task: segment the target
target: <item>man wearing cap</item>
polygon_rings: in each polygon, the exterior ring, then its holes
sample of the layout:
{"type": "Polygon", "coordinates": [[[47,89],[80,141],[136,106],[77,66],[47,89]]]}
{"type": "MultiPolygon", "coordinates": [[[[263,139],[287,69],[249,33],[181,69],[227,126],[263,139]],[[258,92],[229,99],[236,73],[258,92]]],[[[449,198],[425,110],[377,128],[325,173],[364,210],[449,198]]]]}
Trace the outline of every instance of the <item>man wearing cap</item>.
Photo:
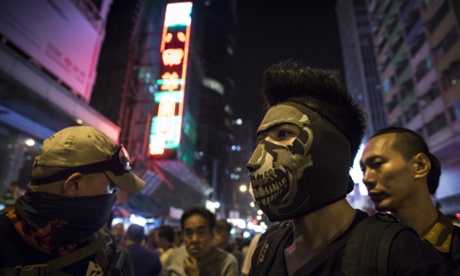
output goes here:
{"type": "Polygon", "coordinates": [[[242,270],[241,269],[242,263],[242,255],[240,251],[232,246],[231,241],[231,236],[232,224],[227,221],[228,220],[224,218],[216,221],[214,229],[213,241],[213,245],[233,255],[236,259],[238,263],[238,271],[242,270]]]}
{"type": "Polygon", "coordinates": [[[118,261],[123,259],[111,244],[111,236],[101,230],[110,215],[116,196],[115,191],[117,187],[130,192],[136,192],[143,188],[145,183],[131,172],[128,155],[121,145],[117,145],[102,132],[91,126],[77,126],[66,128],[56,133],[44,141],[42,150],[35,159],[30,182],[24,196],[18,198],[13,207],[6,209],[0,215],[0,273],[14,269],[19,273],[27,272],[31,275],[46,275],[56,273],[60,275],[95,275],[108,274],[111,269],[123,274],[122,265],[118,261]]]}

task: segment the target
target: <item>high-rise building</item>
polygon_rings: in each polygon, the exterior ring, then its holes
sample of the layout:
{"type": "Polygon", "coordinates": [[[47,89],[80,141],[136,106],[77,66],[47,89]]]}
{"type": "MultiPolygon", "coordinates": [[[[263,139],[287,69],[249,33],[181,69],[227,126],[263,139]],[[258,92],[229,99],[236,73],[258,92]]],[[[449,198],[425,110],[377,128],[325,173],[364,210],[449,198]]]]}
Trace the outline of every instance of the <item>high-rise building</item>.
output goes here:
{"type": "Polygon", "coordinates": [[[93,104],[111,119],[123,126],[120,140],[125,144],[135,158],[135,166],[146,181],[146,188],[135,196],[130,206],[157,215],[168,215],[169,209],[182,210],[192,205],[204,205],[209,201],[222,201],[222,190],[229,176],[229,154],[232,137],[230,133],[232,114],[230,103],[234,92],[233,75],[233,55],[235,44],[233,33],[235,22],[235,0],[219,1],[202,0],[190,1],[148,1],[114,1],[107,25],[107,38],[102,49],[98,80],[95,87],[93,104]],[[105,98],[112,93],[117,94],[109,106],[105,98]]]}
{"type": "Polygon", "coordinates": [[[257,209],[255,207],[251,207],[250,204],[253,201],[250,189],[250,178],[246,166],[252,154],[255,147],[256,138],[253,123],[250,119],[245,120],[238,118],[232,122],[232,133],[234,137],[233,142],[230,148],[231,152],[229,162],[230,166],[230,176],[228,184],[224,188],[224,193],[231,196],[227,197],[224,202],[225,206],[229,206],[226,211],[231,214],[240,218],[246,218],[251,219],[255,218],[257,209]]]}
{"type": "Polygon", "coordinates": [[[91,94],[96,75],[96,67],[99,57],[101,44],[105,36],[105,23],[112,0],[92,1],[61,1],[53,2],[42,0],[20,0],[16,1],[4,1],[0,4],[0,84],[0,193],[4,191],[12,181],[18,181],[22,189],[29,183],[34,157],[38,153],[44,139],[62,128],[83,124],[91,125],[102,130],[114,141],[118,141],[120,128],[88,104],[92,96],[91,94]]]}
{"type": "MultiPolygon", "coordinates": [[[[455,0],[418,0],[388,1],[368,0],[366,4],[380,81],[380,89],[384,105],[384,112],[388,126],[400,126],[410,128],[423,136],[428,143],[432,152],[439,158],[442,168],[440,186],[436,195],[444,212],[449,213],[458,212],[460,192],[458,182],[460,178],[460,88],[459,84],[460,74],[460,5],[455,0]]],[[[362,6],[362,2],[353,0],[355,10],[362,6]]],[[[352,71],[357,69],[345,64],[345,71],[352,71]]],[[[350,32],[349,28],[341,28],[341,32],[350,32]]],[[[368,112],[375,112],[368,106],[368,112]]]]}
{"type": "Polygon", "coordinates": [[[377,68],[372,37],[367,11],[366,0],[344,0],[337,2],[336,9],[344,68],[345,68],[345,79],[348,90],[357,103],[365,108],[366,122],[367,120],[366,138],[377,130],[386,126],[386,119],[382,96],[379,76],[377,68]]]}

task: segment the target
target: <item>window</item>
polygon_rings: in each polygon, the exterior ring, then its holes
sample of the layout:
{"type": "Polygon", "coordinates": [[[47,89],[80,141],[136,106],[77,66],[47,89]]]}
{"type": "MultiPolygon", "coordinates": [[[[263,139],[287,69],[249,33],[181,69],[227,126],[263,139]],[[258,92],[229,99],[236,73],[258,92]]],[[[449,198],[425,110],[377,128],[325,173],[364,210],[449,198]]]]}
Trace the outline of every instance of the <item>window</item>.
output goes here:
{"type": "Polygon", "coordinates": [[[433,32],[436,28],[441,22],[447,14],[449,11],[449,6],[448,1],[445,1],[443,5],[438,10],[435,14],[428,22],[428,28],[430,32],[433,32]]]}
{"type": "Polygon", "coordinates": [[[455,27],[453,27],[446,35],[437,46],[435,46],[432,50],[434,56],[436,60],[438,60],[444,56],[454,44],[458,41],[459,37],[458,33],[455,27]]]}
{"type": "Polygon", "coordinates": [[[433,83],[430,89],[424,94],[419,98],[420,106],[423,107],[427,106],[428,105],[432,102],[439,96],[440,92],[440,90],[437,84],[438,83],[433,83]]]}
{"type": "Polygon", "coordinates": [[[453,106],[449,108],[449,111],[452,121],[460,120],[460,99],[456,101],[453,106]]]}
{"type": "Polygon", "coordinates": [[[437,132],[443,128],[447,125],[447,121],[445,117],[444,113],[441,113],[439,114],[433,118],[433,120],[426,124],[426,128],[429,136],[430,136],[437,132]]]}
{"type": "Polygon", "coordinates": [[[450,68],[444,71],[441,79],[444,89],[447,89],[457,84],[460,80],[460,61],[456,61],[451,64],[450,68]]]}
{"type": "Polygon", "coordinates": [[[393,96],[390,102],[388,103],[387,104],[387,108],[389,113],[391,113],[394,109],[399,103],[399,101],[397,95],[393,95],[393,96]]]}
{"type": "Polygon", "coordinates": [[[419,113],[419,109],[417,103],[413,103],[404,113],[405,120],[408,122],[413,118],[419,113]]]}
{"type": "Polygon", "coordinates": [[[388,78],[388,79],[384,81],[382,85],[383,89],[383,90],[386,94],[393,86],[395,82],[394,76],[393,75],[388,78]]]}
{"type": "Polygon", "coordinates": [[[432,58],[427,58],[419,63],[416,68],[416,74],[415,72],[416,80],[418,81],[422,79],[429,71],[433,66],[431,59],[432,58]]]}

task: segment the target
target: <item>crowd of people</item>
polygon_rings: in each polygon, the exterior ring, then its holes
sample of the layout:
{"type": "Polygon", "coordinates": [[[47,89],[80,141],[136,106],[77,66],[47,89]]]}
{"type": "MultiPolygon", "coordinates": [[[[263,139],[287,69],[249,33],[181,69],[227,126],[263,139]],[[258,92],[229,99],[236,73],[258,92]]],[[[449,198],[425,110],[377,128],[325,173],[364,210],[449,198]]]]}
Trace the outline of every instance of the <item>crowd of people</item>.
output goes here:
{"type": "MultiPolygon", "coordinates": [[[[180,226],[163,225],[146,231],[145,227],[135,224],[131,224],[126,228],[122,223],[118,223],[111,227],[110,231],[118,245],[125,249],[132,260],[134,275],[247,275],[249,270],[243,273],[242,265],[250,266],[250,254],[240,245],[238,237],[232,237],[231,233],[233,225],[225,219],[216,220],[215,215],[205,208],[196,206],[186,210],[182,217],[180,226]]],[[[252,248],[251,253],[255,247],[254,243],[252,248]]],[[[248,240],[247,248],[251,240],[248,240]]]]}
{"type": "Polygon", "coordinates": [[[39,155],[35,158],[30,182],[24,195],[17,197],[11,192],[6,197],[11,203],[0,214],[0,275],[185,275],[190,276],[277,275],[460,275],[460,228],[437,209],[432,200],[438,186],[441,172],[440,164],[420,135],[408,129],[395,127],[385,128],[372,135],[360,159],[363,181],[378,212],[374,216],[353,208],[345,197],[355,186],[348,173],[362,141],[366,126],[363,111],[351,97],[342,81],[334,74],[290,60],[271,65],[263,74],[262,93],[267,111],[257,130],[257,145],[247,165],[256,204],[274,224],[264,234],[255,236],[245,251],[231,234],[232,225],[225,219],[217,220],[215,214],[202,206],[192,206],[183,212],[178,226],[163,225],[147,232],[144,226],[136,225],[110,224],[110,218],[116,198],[116,188],[131,192],[140,191],[146,183],[132,172],[128,156],[122,145],[115,144],[101,131],[89,126],[68,127],[47,138],[39,155]]]}

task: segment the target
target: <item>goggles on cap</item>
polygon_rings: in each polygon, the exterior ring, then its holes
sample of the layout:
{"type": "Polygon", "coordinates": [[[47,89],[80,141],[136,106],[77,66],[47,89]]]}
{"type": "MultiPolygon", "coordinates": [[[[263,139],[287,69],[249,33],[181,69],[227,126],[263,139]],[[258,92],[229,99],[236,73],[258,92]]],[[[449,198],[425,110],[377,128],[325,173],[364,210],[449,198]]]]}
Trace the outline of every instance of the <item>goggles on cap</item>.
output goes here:
{"type": "Polygon", "coordinates": [[[67,178],[72,174],[78,172],[85,174],[89,174],[98,172],[109,171],[113,172],[117,177],[125,173],[129,173],[132,169],[130,163],[130,159],[128,153],[121,143],[115,147],[114,151],[108,160],[83,165],[74,167],[70,167],[56,173],[52,175],[36,179],[32,179],[32,183],[36,185],[40,185],[54,182],[59,180],[63,180],[67,178]]]}

